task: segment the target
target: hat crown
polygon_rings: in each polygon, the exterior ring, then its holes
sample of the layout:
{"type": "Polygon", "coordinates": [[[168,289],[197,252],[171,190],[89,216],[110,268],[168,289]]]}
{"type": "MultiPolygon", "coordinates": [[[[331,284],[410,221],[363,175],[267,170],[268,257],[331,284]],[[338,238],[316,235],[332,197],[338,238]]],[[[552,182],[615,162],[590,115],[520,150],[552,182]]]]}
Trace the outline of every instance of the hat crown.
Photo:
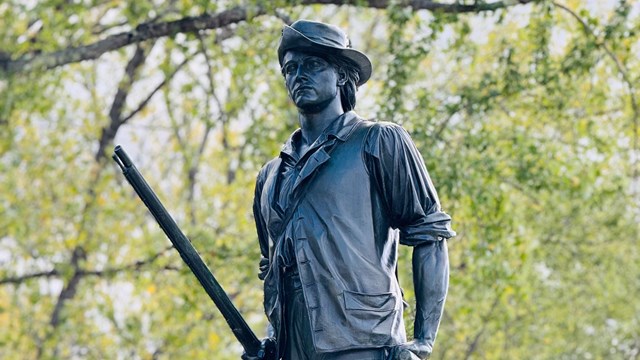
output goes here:
{"type": "Polygon", "coordinates": [[[357,87],[363,84],[370,78],[372,71],[372,65],[370,59],[364,54],[357,50],[351,48],[350,42],[345,32],[337,26],[308,20],[298,20],[290,26],[285,25],[282,31],[282,36],[277,51],[279,63],[282,67],[285,53],[290,50],[306,51],[313,53],[321,53],[334,54],[350,60],[356,65],[360,77],[357,83],[357,87]]]}
{"type": "Polygon", "coordinates": [[[317,22],[306,20],[298,20],[291,25],[291,27],[314,42],[328,46],[340,48],[350,48],[350,43],[345,31],[334,25],[317,22]]]}

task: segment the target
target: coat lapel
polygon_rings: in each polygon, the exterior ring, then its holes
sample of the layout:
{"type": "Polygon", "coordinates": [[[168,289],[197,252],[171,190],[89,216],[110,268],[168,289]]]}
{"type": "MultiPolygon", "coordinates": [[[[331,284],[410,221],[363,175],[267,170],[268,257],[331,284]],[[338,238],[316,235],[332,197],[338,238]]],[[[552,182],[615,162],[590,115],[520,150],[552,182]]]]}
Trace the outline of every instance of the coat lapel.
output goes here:
{"type": "MultiPolygon", "coordinates": [[[[362,120],[353,112],[348,112],[328,129],[326,133],[322,134],[319,143],[319,147],[307,160],[296,178],[292,189],[293,199],[291,206],[294,208],[298,200],[304,196],[299,192],[312,181],[313,176],[316,172],[321,171],[321,167],[331,159],[330,153],[334,147],[347,140],[362,120]]],[[[289,209],[285,209],[285,215],[277,210],[275,195],[276,191],[277,177],[279,173],[282,159],[278,158],[276,163],[274,163],[269,173],[265,182],[263,196],[261,200],[263,214],[267,214],[266,223],[271,235],[274,240],[277,236],[281,235],[282,223],[289,209]]],[[[283,147],[283,152],[292,151],[291,143],[291,139],[299,130],[294,133],[283,147]]]]}
{"type": "Polygon", "coordinates": [[[329,154],[328,149],[335,144],[336,140],[335,139],[331,139],[324,144],[316,151],[312,154],[303,167],[300,172],[295,181],[293,188],[293,193],[295,194],[297,190],[305,181],[307,179],[325,163],[330,160],[331,156],[329,154]]]}

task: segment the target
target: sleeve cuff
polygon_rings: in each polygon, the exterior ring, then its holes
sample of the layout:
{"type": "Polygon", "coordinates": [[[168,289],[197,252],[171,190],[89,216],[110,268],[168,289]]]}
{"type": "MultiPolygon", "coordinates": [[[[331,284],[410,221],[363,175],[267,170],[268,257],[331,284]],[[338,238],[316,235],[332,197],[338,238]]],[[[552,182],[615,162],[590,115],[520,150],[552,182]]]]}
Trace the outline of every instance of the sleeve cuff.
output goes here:
{"type": "Polygon", "coordinates": [[[400,244],[411,246],[417,246],[426,243],[442,241],[456,236],[456,232],[451,229],[451,220],[450,216],[443,212],[435,212],[422,219],[420,222],[402,227],[400,229],[400,244]]]}

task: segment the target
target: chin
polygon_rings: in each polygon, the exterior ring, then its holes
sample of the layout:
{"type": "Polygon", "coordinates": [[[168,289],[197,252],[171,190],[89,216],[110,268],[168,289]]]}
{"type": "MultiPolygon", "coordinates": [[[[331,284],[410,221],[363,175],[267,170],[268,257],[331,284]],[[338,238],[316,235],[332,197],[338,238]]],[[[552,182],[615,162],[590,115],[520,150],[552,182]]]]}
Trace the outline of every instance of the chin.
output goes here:
{"type": "Polygon", "coordinates": [[[319,102],[315,99],[302,96],[300,96],[295,99],[293,99],[293,101],[298,108],[303,108],[316,105],[319,102]]]}
{"type": "Polygon", "coordinates": [[[333,99],[328,99],[324,101],[301,101],[295,102],[296,106],[300,112],[307,114],[313,114],[318,113],[325,109],[329,105],[333,99]]]}
{"type": "Polygon", "coordinates": [[[311,103],[312,104],[307,103],[305,104],[300,104],[296,105],[300,112],[307,114],[313,114],[321,112],[326,106],[325,104],[311,103]]]}

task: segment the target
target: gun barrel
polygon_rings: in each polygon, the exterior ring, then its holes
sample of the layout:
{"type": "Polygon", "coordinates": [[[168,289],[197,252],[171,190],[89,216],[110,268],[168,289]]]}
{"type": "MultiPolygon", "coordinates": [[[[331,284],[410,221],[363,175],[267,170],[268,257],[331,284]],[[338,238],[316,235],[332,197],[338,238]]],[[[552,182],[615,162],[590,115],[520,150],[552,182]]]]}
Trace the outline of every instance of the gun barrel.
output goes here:
{"type": "Polygon", "coordinates": [[[120,161],[119,166],[121,162],[121,167],[123,166],[126,168],[132,167],[133,165],[132,161],[128,155],[120,145],[117,145],[114,149],[114,159],[117,159],[116,158],[120,161]]]}
{"type": "Polygon", "coordinates": [[[141,174],[139,172],[125,151],[121,146],[115,146],[113,158],[121,168],[125,177],[145,204],[169,239],[180,254],[183,260],[191,270],[222,314],[235,336],[249,355],[256,356],[260,350],[261,344],[246,322],[195,249],[189,240],[180,229],[141,174]]]}

